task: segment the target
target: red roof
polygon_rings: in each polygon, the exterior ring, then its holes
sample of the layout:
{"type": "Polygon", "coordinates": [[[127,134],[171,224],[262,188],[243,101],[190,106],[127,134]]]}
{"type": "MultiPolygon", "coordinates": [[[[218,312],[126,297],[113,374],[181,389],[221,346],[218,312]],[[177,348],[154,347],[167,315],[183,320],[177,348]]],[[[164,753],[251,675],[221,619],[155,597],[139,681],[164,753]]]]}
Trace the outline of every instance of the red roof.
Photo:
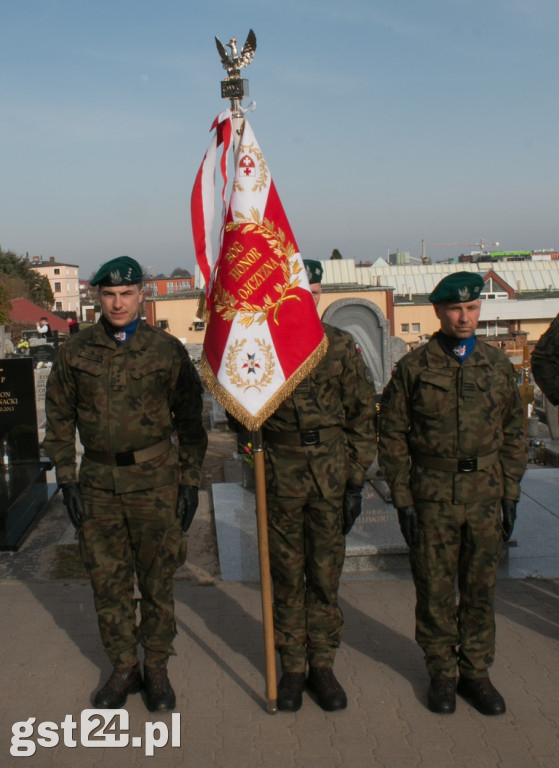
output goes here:
{"type": "Polygon", "coordinates": [[[64,333],[68,333],[68,322],[53,313],[45,310],[32,302],[24,298],[11,299],[12,309],[10,313],[10,319],[17,322],[31,324],[37,324],[41,318],[46,317],[51,329],[64,333]]]}

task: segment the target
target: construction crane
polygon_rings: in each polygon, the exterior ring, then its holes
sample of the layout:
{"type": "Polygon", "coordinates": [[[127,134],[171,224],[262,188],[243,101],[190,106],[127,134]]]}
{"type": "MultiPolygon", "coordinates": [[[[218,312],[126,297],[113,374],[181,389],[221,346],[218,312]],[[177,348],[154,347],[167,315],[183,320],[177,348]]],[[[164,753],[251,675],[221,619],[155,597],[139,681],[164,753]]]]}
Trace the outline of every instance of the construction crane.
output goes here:
{"type": "Polygon", "coordinates": [[[426,247],[470,247],[477,246],[481,252],[487,248],[492,247],[497,247],[501,244],[498,242],[489,243],[485,242],[483,238],[480,238],[478,242],[456,243],[426,243],[424,239],[422,239],[422,248],[420,260],[422,264],[427,263],[426,258],[426,247]]]}

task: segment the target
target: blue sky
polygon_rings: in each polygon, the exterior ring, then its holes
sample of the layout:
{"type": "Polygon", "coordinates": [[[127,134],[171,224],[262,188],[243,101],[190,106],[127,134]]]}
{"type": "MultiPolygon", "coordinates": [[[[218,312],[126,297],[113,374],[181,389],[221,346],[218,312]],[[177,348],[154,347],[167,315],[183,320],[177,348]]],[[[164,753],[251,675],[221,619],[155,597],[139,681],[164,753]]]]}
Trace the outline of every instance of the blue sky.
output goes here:
{"type": "MultiPolygon", "coordinates": [[[[242,43],[252,26],[259,41],[255,59],[245,72],[256,108],[249,119],[267,161],[304,257],[329,258],[334,247],[346,258],[373,260],[399,248],[419,257],[423,238],[428,243],[500,242],[502,249],[559,248],[558,142],[559,2],[548,0],[186,0],[0,0],[0,102],[0,245],[17,253],[56,258],[77,265],[85,279],[105,260],[125,253],[159,272],[195,267],[189,212],[192,183],[210,139],[209,128],[214,118],[228,103],[220,98],[220,81],[225,77],[214,42],[214,34],[225,44],[233,35],[242,43]]],[[[434,259],[457,255],[468,248],[426,247],[434,259]]]]}

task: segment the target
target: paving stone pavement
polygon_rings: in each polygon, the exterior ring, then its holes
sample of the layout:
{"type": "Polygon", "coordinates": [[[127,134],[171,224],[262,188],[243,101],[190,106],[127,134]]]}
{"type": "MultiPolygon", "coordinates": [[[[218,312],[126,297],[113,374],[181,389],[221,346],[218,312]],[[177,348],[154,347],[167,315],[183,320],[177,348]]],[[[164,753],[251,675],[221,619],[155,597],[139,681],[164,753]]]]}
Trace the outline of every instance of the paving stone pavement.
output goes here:
{"type": "Polygon", "coordinates": [[[0,766],[11,766],[122,766],[252,768],[323,768],[380,766],[384,768],[470,766],[520,768],[557,766],[559,751],[559,673],[557,640],[559,635],[559,580],[507,580],[499,584],[497,603],[498,651],[492,678],[507,700],[507,714],[493,718],[481,716],[460,698],[453,716],[436,716],[425,707],[427,680],[420,652],[413,639],[413,585],[408,579],[377,581],[344,581],[340,594],[347,626],[335,669],[349,696],[347,711],[324,713],[307,693],[300,712],[269,715],[266,710],[260,595],[256,584],[218,583],[214,586],[196,586],[183,581],[176,581],[177,657],[169,661],[170,676],[177,693],[177,715],[148,713],[139,694],[128,697],[129,745],[121,748],[83,746],[85,731],[81,726],[82,711],[91,707],[89,698],[111,671],[99,641],[89,583],[78,580],[30,582],[7,581],[0,584],[2,670],[0,710],[0,766]],[[11,756],[12,726],[35,717],[32,733],[19,744],[20,756],[11,756]],[[38,725],[52,722],[49,746],[41,746],[38,725]]]}
{"type": "Polygon", "coordinates": [[[44,568],[34,566],[38,553],[51,547],[57,517],[43,521],[21,552],[0,555],[0,654],[0,768],[25,765],[34,768],[153,766],[159,768],[365,768],[372,765],[382,768],[552,768],[559,764],[559,579],[508,579],[499,581],[496,604],[497,656],[491,677],[508,702],[506,715],[485,718],[459,697],[455,715],[439,717],[426,710],[427,677],[419,648],[414,643],[414,591],[410,578],[343,580],[339,595],[345,616],[345,632],[334,670],[348,693],[349,705],[344,712],[324,713],[307,693],[300,712],[271,715],[266,710],[264,658],[259,588],[253,583],[176,579],[175,588],[177,622],[176,657],[169,662],[170,676],[177,694],[177,712],[156,715],[146,710],[141,694],[130,696],[116,728],[102,737],[86,710],[91,708],[90,698],[111,672],[99,639],[90,586],[85,579],[52,579],[44,568]],[[106,745],[109,736],[128,743],[121,747],[106,745]],[[96,746],[85,746],[87,739],[97,739],[96,746]]]}

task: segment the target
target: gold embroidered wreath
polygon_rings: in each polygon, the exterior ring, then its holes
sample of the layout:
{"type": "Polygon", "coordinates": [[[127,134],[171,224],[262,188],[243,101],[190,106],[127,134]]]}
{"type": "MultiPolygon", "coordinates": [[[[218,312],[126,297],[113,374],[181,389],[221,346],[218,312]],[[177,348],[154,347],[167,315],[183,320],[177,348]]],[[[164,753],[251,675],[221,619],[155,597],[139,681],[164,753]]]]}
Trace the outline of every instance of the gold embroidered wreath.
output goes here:
{"type": "Polygon", "coordinates": [[[226,231],[239,230],[244,234],[251,232],[255,232],[266,240],[271,251],[280,258],[281,267],[283,274],[283,283],[278,282],[273,286],[278,298],[274,301],[268,294],[265,298],[263,306],[251,303],[245,300],[239,302],[235,296],[224,288],[218,278],[215,285],[214,298],[215,311],[228,321],[232,320],[239,314],[241,323],[247,328],[255,322],[261,325],[268,319],[269,314],[273,311],[273,318],[277,325],[277,314],[282,303],[289,299],[300,299],[296,296],[287,294],[302,283],[298,275],[302,270],[299,262],[295,257],[295,249],[293,243],[286,242],[285,234],[280,228],[276,233],[274,223],[265,218],[261,223],[259,213],[256,209],[251,209],[252,219],[248,219],[241,213],[235,212],[236,221],[227,223],[226,231]]]}
{"type": "Polygon", "coordinates": [[[242,377],[238,370],[237,357],[242,351],[247,339],[235,340],[229,347],[225,363],[225,371],[231,383],[246,392],[249,389],[253,387],[260,391],[266,386],[271,384],[275,368],[275,363],[274,356],[271,344],[266,343],[264,339],[253,339],[265,359],[265,366],[261,377],[252,381],[248,381],[242,377]]]}

